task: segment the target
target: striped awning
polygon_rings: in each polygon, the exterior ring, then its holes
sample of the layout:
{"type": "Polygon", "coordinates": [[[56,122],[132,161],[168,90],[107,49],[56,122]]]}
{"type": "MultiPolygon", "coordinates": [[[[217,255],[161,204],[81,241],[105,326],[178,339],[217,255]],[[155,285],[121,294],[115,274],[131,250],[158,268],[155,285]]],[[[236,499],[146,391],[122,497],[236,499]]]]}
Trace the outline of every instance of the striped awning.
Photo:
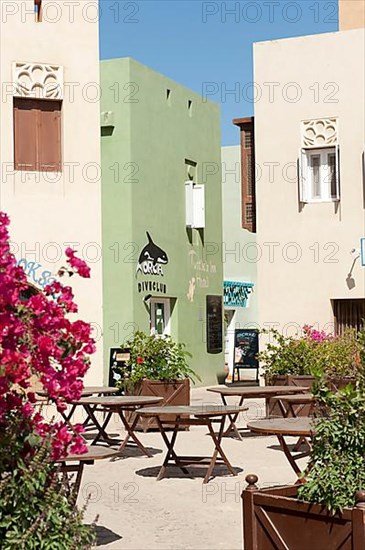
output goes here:
{"type": "Polygon", "coordinates": [[[251,293],[255,283],[250,283],[231,281],[224,281],[224,306],[237,307],[247,307],[247,302],[249,294],[251,293]]]}

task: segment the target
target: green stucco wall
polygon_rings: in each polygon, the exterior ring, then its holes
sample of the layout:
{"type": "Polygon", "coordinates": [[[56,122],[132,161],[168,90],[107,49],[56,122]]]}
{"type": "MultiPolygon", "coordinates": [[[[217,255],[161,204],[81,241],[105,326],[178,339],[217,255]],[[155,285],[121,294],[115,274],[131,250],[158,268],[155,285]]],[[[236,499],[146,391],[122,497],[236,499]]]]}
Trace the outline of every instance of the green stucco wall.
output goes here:
{"type": "MultiPolygon", "coordinates": [[[[257,298],[258,294],[257,281],[257,262],[259,258],[256,242],[256,234],[242,228],[241,197],[241,155],[240,146],[222,147],[222,183],[223,239],[222,251],[224,270],[224,280],[255,284],[245,307],[237,307],[227,308],[235,311],[226,339],[226,359],[232,370],[234,329],[249,328],[258,328],[258,313],[257,298]]],[[[241,370],[241,374],[254,377],[256,372],[248,369],[247,373],[241,370]]]]}
{"type": "Polygon", "coordinates": [[[114,129],[102,127],[103,226],[104,317],[105,378],[109,367],[109,348],[118,346],[137,328],[146,332],[150,331],[148,305],[142,300],[148,295],[175,298],[176,302],[171,317],[171,334],[178,341],[186,343],[188,350],[194,355],[190,365],[201,375],[203,384],[217,383],[217,374],[223,373],[224,353],[208,354],[206,350],[206,294],[221,295],[223,277],[221,251],[222,233],[220,147],[220,118],[218,105],[202,101],[200,96],[133,60],[127,58],[101,62],[102,112],[113,111],[114,129]],[[185,222],[185,182],[188,178],[185,158],[197,162],[195,182],[205,184],[205,230],[187,230],[185,222]],[[146,230],[150,233],[153,241],[167,253],[168,263],[162,266],[164,276],[146,276],[136,271],[140,252],[147,243],[146,230]],[[138,282],[153,281],[167,285],[166,295],[153,291],[138,292],[138,282]],[[187,297],[195,278],[195,292],[187,297]]]}

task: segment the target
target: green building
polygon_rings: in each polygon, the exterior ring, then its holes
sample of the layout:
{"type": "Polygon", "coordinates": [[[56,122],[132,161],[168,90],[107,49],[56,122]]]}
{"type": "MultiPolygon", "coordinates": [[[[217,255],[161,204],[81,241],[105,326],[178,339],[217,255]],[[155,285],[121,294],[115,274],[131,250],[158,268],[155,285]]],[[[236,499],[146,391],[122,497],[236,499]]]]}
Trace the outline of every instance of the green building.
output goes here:
{"type": "Polygon", "coordinates": [[[109,353],[111,348],[120,346],[136,329],[159,334],[170,334],[175,340],[185,343],[192,356],[191,365],[201,377],[203,384],[216,383],[224,368],[222,307],[223,275],[221,250],[222,236],[220,126],[219,107],[184,87],[132,59],[126,58],[104,61],[101,66],[102,100],[101,126],[102,140],[103,208],[104,333],[105,369],[109,369],[109,353]]]}
{"type": "MultiPolygon", "coordinates": [[[[225,358],[231,377],[233,373],[233,366],[237,359],[235,355],[235,332],[250,329],[259,328],[258,321],[257,290],[257,268],[258,248],[256,240],[256,233],[247,229],[243,224],[245,220],[242,215],[244,204],[242,198],[243,191],[242,178],[242,153],[241,146],[230,146],[222,148],[223,243],[222,249],[224,264],[224,311],[226,327],[225,336],[225,358]]],[[[240,375],[255,379],[257,372],[253,369],[241,370],[240,375]]]]}

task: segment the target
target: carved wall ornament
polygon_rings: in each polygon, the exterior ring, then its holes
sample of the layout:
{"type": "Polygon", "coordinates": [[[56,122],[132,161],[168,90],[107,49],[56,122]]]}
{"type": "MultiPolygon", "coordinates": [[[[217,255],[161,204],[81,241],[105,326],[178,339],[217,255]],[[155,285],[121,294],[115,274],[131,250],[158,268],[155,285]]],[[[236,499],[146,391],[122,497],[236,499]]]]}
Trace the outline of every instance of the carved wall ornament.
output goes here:
{"type": "Polygon", "coordinates": [[[14,97],[44,99],[63,100],[63,67],[56,65],[34,63],[14,62],[13,68],[14,97]]]}
{"type": "Polygon", "coordinates": [[[302,147],[309,148],[328,147],[337,145],[338,141],[338,137],[337,118],[324,118],[322,119],[318,119],[302,121],[301,128],[302,147]]]}

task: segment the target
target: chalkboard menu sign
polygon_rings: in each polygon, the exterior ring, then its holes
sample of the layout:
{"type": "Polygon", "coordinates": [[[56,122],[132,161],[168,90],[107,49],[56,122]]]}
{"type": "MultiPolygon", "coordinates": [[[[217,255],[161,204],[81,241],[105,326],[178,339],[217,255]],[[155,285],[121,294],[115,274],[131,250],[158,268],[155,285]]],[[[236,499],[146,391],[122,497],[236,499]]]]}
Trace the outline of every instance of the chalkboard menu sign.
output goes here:
{"type": "Polygon", "coordinates": [[[110,348],[109,365],[109,386],[115,387],[117,381],[121,378],[121,374],[120,369],[127,369],[126,363],[130,360],[130,352],[128,348],[110,348]]]}
{"type": "Polygon", "coordinates": [[[223,308],[223,303],[222,296],[216,295],[206,295],[206,311],[207,343],[207,353],[220,353],[223,349],[223,318],[222,314],[223,308]]]}
{"type": "Polygon", "coordinates": [[[236,329],[235,332],[234,365],[252,368],[258,368],[259,364],[256,356],[259,351],[259,331],[256,329],[236,329]]]}

